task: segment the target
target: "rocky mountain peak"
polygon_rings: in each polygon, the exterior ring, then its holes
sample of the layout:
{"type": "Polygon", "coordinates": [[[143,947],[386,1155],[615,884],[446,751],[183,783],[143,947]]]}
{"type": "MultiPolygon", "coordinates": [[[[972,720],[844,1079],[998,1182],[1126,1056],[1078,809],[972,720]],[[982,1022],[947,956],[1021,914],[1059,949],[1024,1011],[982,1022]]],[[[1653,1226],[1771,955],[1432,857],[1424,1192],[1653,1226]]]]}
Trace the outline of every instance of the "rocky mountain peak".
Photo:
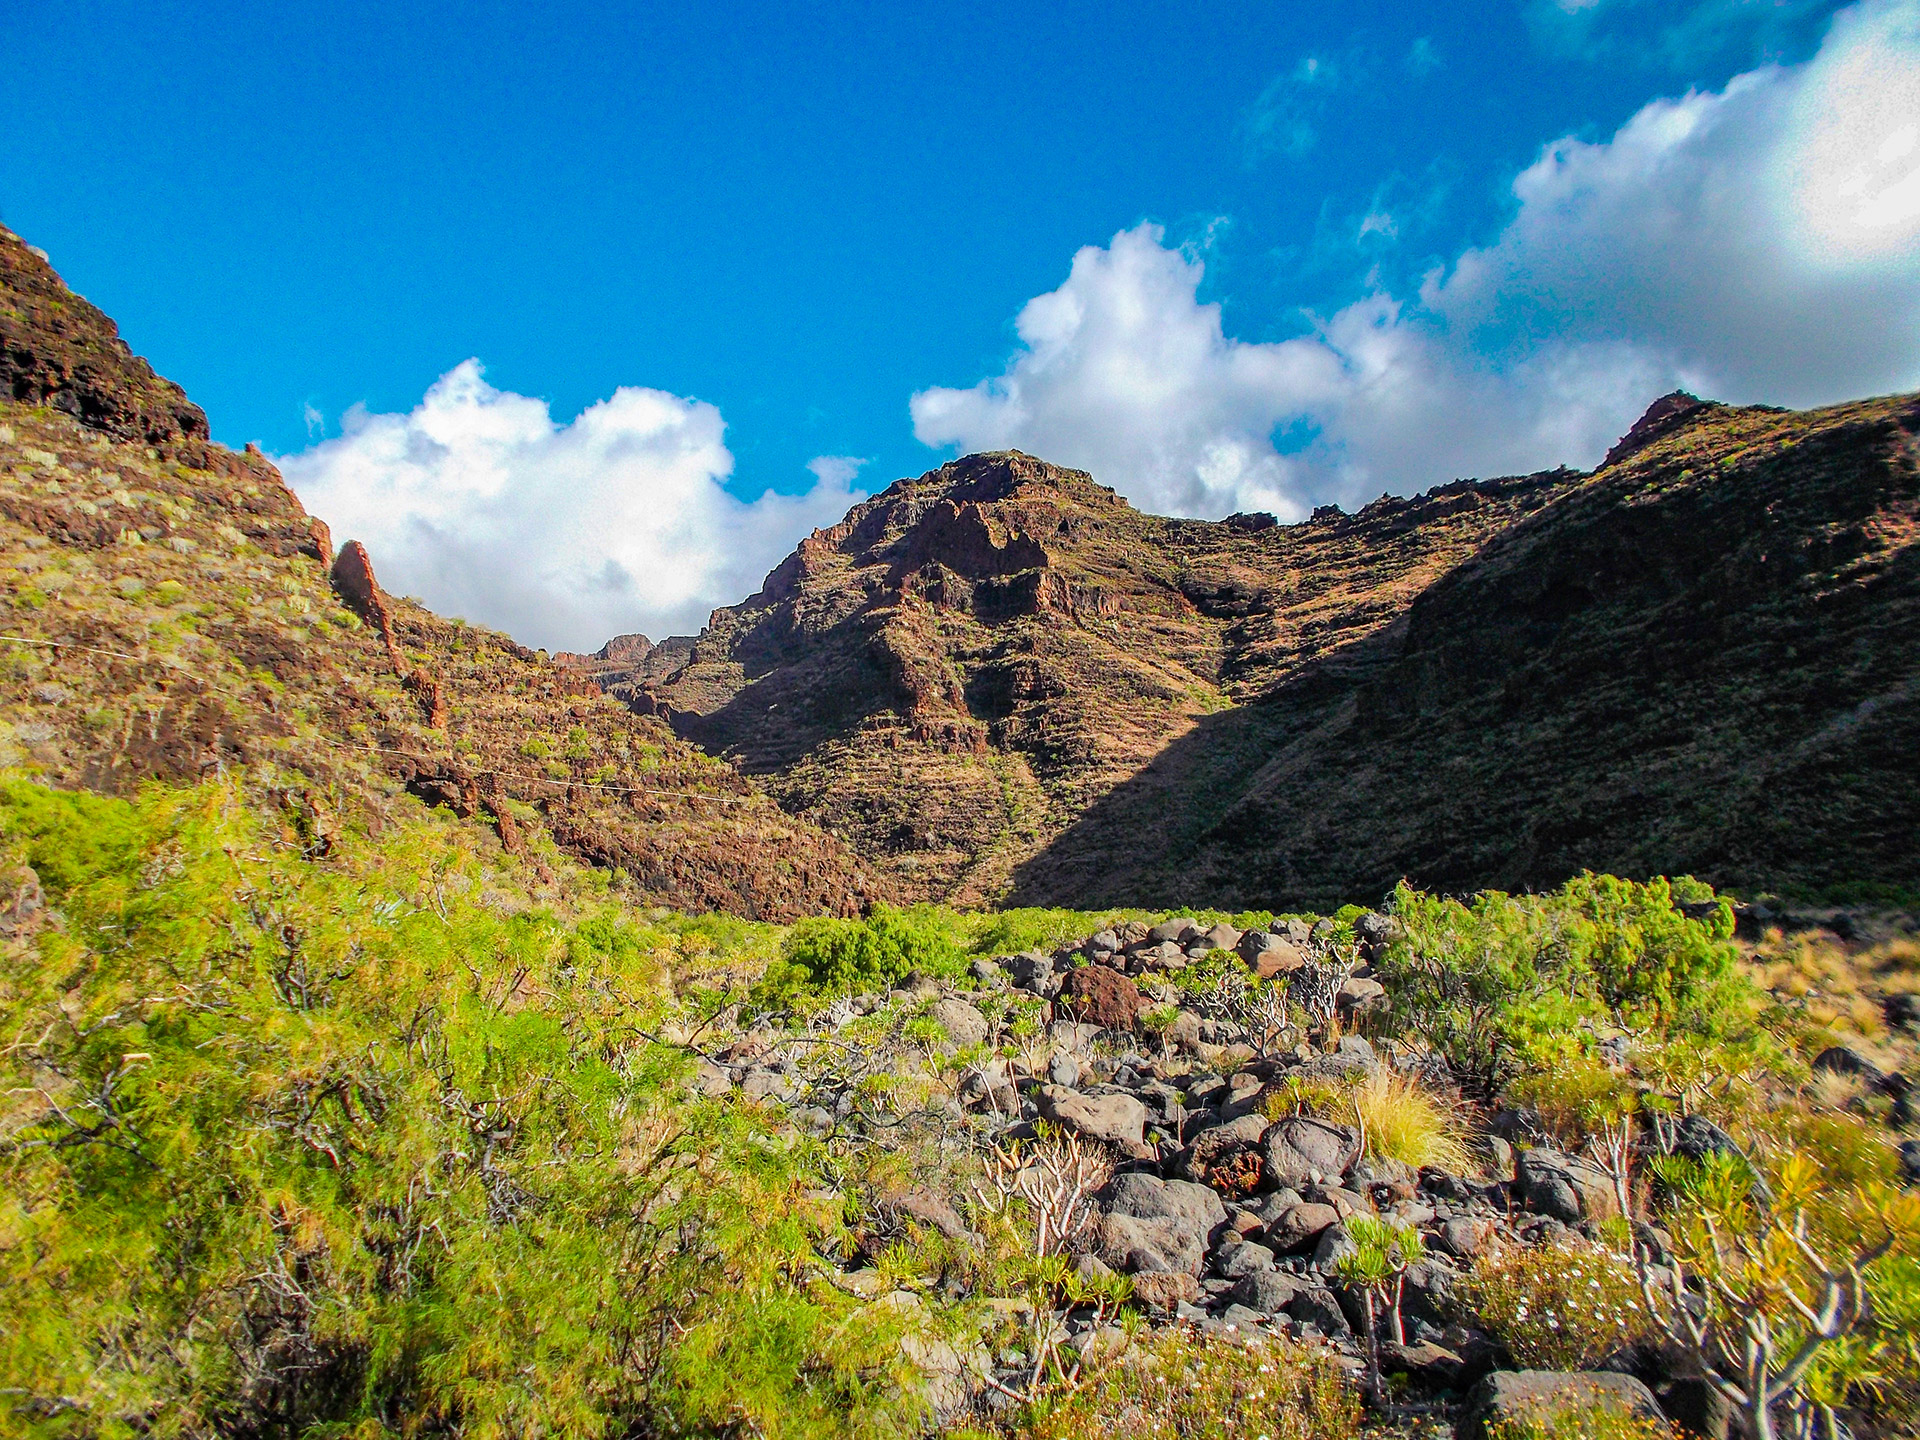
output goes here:
{"type": "Polygon", "coordinates": [[[1684,390],[1678,390],[1656,399],[1605,456],[1600,469],[1609,468],[1632,456],[1658,440],[1676,432],[1702,413],[1722,408],[1717,402],[1705,401],[1684,390]]]}
{"type": "Polygon", "coordinates": [[[133,354],[109,317],[67,287],[42,254],[11,231],[0,226],[0,395],[25,405],[46,406],[70,416],[88,428],[117,439],[169,450],[184,448],[190,458],[204,457],[210,433],[206,416],[176,384],[158,375],[146,360],[133,354]]]}

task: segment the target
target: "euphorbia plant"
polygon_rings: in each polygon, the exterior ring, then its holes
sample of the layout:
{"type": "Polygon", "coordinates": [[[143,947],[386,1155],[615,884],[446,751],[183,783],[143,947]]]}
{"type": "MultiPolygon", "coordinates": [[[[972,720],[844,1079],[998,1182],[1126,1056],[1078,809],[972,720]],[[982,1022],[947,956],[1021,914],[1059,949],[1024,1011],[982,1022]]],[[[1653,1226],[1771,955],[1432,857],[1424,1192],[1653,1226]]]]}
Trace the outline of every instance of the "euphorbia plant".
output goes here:
{"type": "Polygon", "coordinates": [[[1368,1394],[1376,1405],[1385,1408],[1386,1399],[1379,1361],[1379,1326],[1383,1307],[1395,1343],[1404,1343],[1401,1304],[1406,1270],[1426,1257],[1420,1234],[1410,1226],[1397,1226],[1373,1217],[1354,1216],[1345,1223],[1354,1247],[1335,1261],[1335,1276],[1358,1290],[1362,1302],[1367,1353],[1368,1394]]]}

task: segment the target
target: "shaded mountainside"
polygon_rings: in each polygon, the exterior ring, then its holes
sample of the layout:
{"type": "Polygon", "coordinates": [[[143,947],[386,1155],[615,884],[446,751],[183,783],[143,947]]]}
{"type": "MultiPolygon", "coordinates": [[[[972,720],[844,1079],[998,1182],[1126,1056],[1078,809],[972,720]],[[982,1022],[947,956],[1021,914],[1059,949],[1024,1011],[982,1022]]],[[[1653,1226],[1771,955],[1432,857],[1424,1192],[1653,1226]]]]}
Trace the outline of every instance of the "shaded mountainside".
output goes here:
{"type": "Polygon", "coordinates": [[[1351,517],[1330,508],[1303,525],[1279,527],[1266,515],[1211,522],[1146,516],[1085,474],[1006,452],[968,457],[891,487],[808,539],[742,605],[717,611],[703,635],[651,644],[633,635],[570,663],[643,712],[668,716],[677,732],[757,776],[790,810],[844,835],[905,894],[974,903],[1004,895],[1017,870],[1151,760],[1228,712],[1395,624],[1416,596],[1502,530],[1575,487],[1572,472],[1450,485],[1413,499],[1383,498],[1351,517]]]}
{"type": "Polygon", "coordinates": [[[1383,895],[1401,876],[1441,889],[1544,887],[1585,868],[1637,875],[1692,872],[1718,885],[1810,891],[1916,887],[1920,866],[1920,400],[1910,395],[1801,413],[1661,402],[1595,476],[1507,530],[1417,598],[1400,624],[1322,658],[1241,709],[1204,720],[1020,870],[1020,898],[1268,900],[1324,905],[1383,895]]]}
{"type": "Polygon", "coordinates": [[[1215,523],[1144,516],[1090,477],[1014,453],[972,456],[891,487],[803,542],[752,599],[716,614],[699,638],[623,637],[575,668],[761,780],[791,810],[844,835],[905,893],[971,902],[1317,905],[1378,896],[1402,876],[1447,889],[1548,885],[1588,867],[1634,874],[1692,871],[1721,884],[1821,891],[1848,884],[1911,889],[1920,875],[1915,551],[1915,399],[1894,397],[1802,413],[1730,407],[1675,394],[1656,403],[1591,476],[1565,470],[1447,487],[1285,527],[1255,515],[1215,523]]]}
{"type": "Polygon", "coordinates": [[[0,229],[0,336],[12,401],[0,400],[0,634],[0,701],[5,717],[0,762],[36,764],[53,784],[125,794],[149,778],[176,781],[244,765],[279,799],[291,833],[317,849],[340,824],[374,824],[412,796],[485,821],[538,872],[546,835],[565,854],[628,872],[633,899],[695,910],[722,909],[764,919],[856,911],[877,888],[842,843],[783,811],[739,774],[504,636],[446,619],[381,592],[357,544],[334,560],[326,527],[308,517],[267,460],[210,443],[204,415],[125,347],[104,315],[68,291],[38,255],[0,229]]]}

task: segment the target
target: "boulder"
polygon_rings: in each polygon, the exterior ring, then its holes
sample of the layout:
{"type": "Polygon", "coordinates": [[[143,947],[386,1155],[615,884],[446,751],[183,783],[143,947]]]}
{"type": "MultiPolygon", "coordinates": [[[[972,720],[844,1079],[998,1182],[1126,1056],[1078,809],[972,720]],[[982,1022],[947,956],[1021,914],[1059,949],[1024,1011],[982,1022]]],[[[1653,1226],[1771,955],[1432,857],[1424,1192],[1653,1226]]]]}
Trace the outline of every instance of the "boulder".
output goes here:
{"type": "Polygon", "coordinates": [[[767,1067],[755,1066],[748,1069],[743,1078],[741,1087],[743,1098],[750,1101],[762,1101],[767,1100],[784,1101],[792,1097],[795,1087],[790,1078],[767,1067]]]}
{"type": "Polygon", "coordinates": [[[1131,980],[1111,969],[1101,966],[1084,966],[1069,973],[1062,987],[1061,1000],[1062,1006],[1083,1021],[1108,1030],[1130,1030],[1144,1004],[1138,989],[1131,980]]]}
{"type": "Polygon", "coordinates": [[[1404,1273],[1402,1283],[1402,1315],[1409,1324],[1416,1320],[1424,1321],[1438,1329],[1447,1325],[1458,1307],[1454,1299],[1456,1272],[1444,1257],[1431,1255],[1411,1266],[1404,1273]]]}
{"type": "Polygon", "coordinates": [[[1191,916],[1174,917],[1153,926],[1148,932],[1146,938],[1154,942],[1183,942],[1189,933],[1199,934],[1199,927],[1196,920],[1191,916]]]}
{"type": "Polygon", "coordinates": [[[1270,1248],[1282,1253],[1292,1253],[1306,1250],[1317,1242],[1321,1234],[1342,1220],[1338,1210],[1328,1204],[1298,1203],[1285,1210],[1266,1228],[1265,1241],[1270,1248]]]}
{"type": "Polygon", "coordinates": [[[1343,1257],[1357,1252],[1357,1247],[1343,1223],[1336,1223],[1322,1232],[1314,1247],[1311,1263],[1313,1269],[1323,1274],[1332,1274],[1343,1257]]]}
{"type": "Polygon", "coordinates": [[[1343,982],[1337,996],[1337,1004],[1343,1009],[1350,1011],[1374,1008],[1385,999],[1385,988],[1379,981],[1370,978],[1354,977],[1343,982]]]}
{"type": "Polygon", "coordinates": [[[1175,1168],[1182,1178],[1198,1183],[1212,1184],[1236,1194],[1251,1192],[1264,1168],[1259,1146],[1267,1124],[1263,1116],[1250,1114],[1201,1130],[1175,1161],[1175,1168]]]}
{"type": "Polygon", "coordinates": [[[1184,949],[1175,942],[1167,941],[1150,944],[1135,951],[1131,968],[1138,972],[1161,970],[1176,970],[1185,968],[1190,962],[1184,949]]]}
{"type": "Polygon", "coordinates": [[[1066,1341],[1067,1346],[1077,1354],[1085,1367],[1090,1370],[1097,1370],[1122,1356],[1131,1345],[1131,1338],[1124,1329],[1110,1325],[1084,1331],[1066,1341]]]}
{"type": "Polygon", "coordinates": [[[1613,1182],[1593,1164],[1544,1147],[1523,1150],[1517,1159],[1515,1187],[1525,1209],[1571,1226],[1583,1219],[1598,1221],[1619,1213],[1613,1182]]]}
{"type": "Polygon", "coordinates": [[[1230,951],[1236,950],[1242,938],[1242,932],[1222,921],[1206,930],[1200,938],[1211,948],[1230,951]]]}
{"type": "Polygon", "coordinates": [[[1084,1054],[1099,1037],[1101,1030],[1097,1025],[1078,1023],[1067,1020],[1055,1020],[1049,1028],[1049,1041],[1055,1048],[1084,1054]]]}
{"type": "Polygon", "coordinates": [[[1088,1095],[1064,1086],[1050,1084],[1040,1087],[1036,1097],[1040,1116],[1090,1139],[1113,1145],[1138,1145],[1142,1141],[1147,1115],[1146,1107],[1132,1096],[1121,1093],[1088,1095]]]}
{"type": "Polygon", "coordinates": [[[944,1424],[966,1408],[971,1397],[971,1385],[965,1360],[954,1346],[938,1334],[929,1321],[924,1300],[908,1291],[895,1291],[882,1297],[877,1304],[901,1311],[908,1317],[906,1331],[900,1338],[900,1351],[918,1373],[920,1396],[937,1424],[944,1424]]]}
{"type": "Polygon", "coordinates": [[[1358,1158],[1361,1146],[1359,1132],[1345,1126],[1307,1116],[1288,1116],[1272,1123],[1262,1136],[1267,1184],[1275,1189],[1284,1186],[1300,1188],[1326,1180],[1338,1180],[1358,1158]]]}
{"type": "Polygon", "coordinates": [[[725,1096],[732,1087],[732,1075],[727,1069],[703,1058],[698,1061],[692,1083],[694,1089],[711,1099],[725,1096]]]}
{"type": "Polygon", "coordinates": [[[1631,1375],[1606,1372],[1497,1371],[1483,1378],[1470,1395],[1460,1433],[1464,1440],[1488,1440],[1504,1426],[1530,1420],[1545,1424],[1551,1434],[1553,1417],[1577,1408],[1601,1408],[1625,1416],[1658,1422],[1664,1418],[1654,1396],[1644,1383],[1631,1375]]]}
{"type": "Polygon", "coordinates": [[[1073,1268],[1074,1273],[1083,1284],[1092,1285],[1103,1283],[1114,1278],[1116,1272],[1096,1255],[1084,1253],[1075,1257],[1073,1268]]]}
{"type": "Polygon", "coordinates": [[[1322,1284],[1301,1285],[1285,1306],[1285,1313],[1298,1323],[1315,1325],[1328,1338],[1344,1338],[1351,1334],[1351,1328],[1336,1296],[1322,1284]]]}
{"type": "Polygon", "coordinates": [[[1495,1233],[1494,1223],[1489,1219],[1473,1217],[1457,1217],[1447,1221],[1441,1226],[1435,1243],[1437,1247],[1447,1253],[1463,1259],[1471,1259],[1483,1252],[1495,1233]]]}
{"type": "Polygon", "coordinates": [[[1277,975],[1291,973],[1305,965],[1305,955],[1301,949],[1285,937],[1267,932],[1255,931],[1244,935],[1237,949],[1242,958],[1261,978],[1270,979],[1277,975]]]}
{"type": "Polygon", "coordinates": [[[1254,1272],[1274,1269],[1274,1256],[1271,1250],[1260,1244],[1243,1240],[1222,1247],[1213,1257],[1213,1269],[1221,1278],[1237,1280],[1254,1272]]]}
{"type": "Polygon", "coordinates": [[[1683,1377],[1669,1380],[1658,1386],[1658,1402],[1667,1418],[1701,1440],[1729,1440],[1734,1430],[1735,1416],[1730,1402],[1708,1381],[1702,1378],[1683,1377]]]}
{"type": "Polygon", "coordinates": [[[1381,1372],[1387,1376],[1404,1375],[1417,1387],[1434,1390],[1450,1390],[1459,1384],[1467,1369],[1465,1361],[1455,1352],[1430,1342],[1401,1344],[1388,1340],[1380,1345],[1381,1372]]]}
{"type": "Polygon", "coordinates": [[[1029,951],[1004,958],[1003,968],[1014,985],[1049,998],[1058,993],[1060,986],[1059,978],[1055,974],[1051,957],[1039,951],[1029,951]]]}
{"type": "Polygon", "coordinates": [[[1190,1054],[1197,1052],[1202,1040],[1201,1017],[1185,1009],[1178,1011],[1173,1019],[1160,1032],[1160,1043],[1165,1050],[1182,1052],[1190,1054]]]}
{"type": "Polygon", "coordinates": [[[1391,917],[1377,912],[1371,912],[1357,918],[1353,926],[1354,937],[1364,953],[1370,958],[1384,950],[1390,942],[1395,932],[1395,922],[1391,917]]]}
{"type": "Polygon", "coordinates": [[[1713,1154],[1735,1157],[1744,1155],[1736,1142],[1723,1130],[1700,1114],[1688,1114],[1676,1124],[1673,1137],[1673,1151],[1689,1160],[1700,1161],[1713,1154]]]}
{"type": "Polygon", "coordinates": [[[932,1228],[951,1240],[977,1242],[978,1238],[967,1227],[951,1203],[943,1196],[933,1191],[918,1189],[901,1196],[893,1202],[892,1208],[901,1218],[932,1228]]]}
{"type": "Polygon", "coordinates": [[[1251,1271],[1238,1279],[1230,1294],[1234,1302],[1264,1314],[1282,1313],[1302,1287],[1300,1281],[1285,1272],[1270,1267],[1251,1271]]]}
{"type": "Polygon", "coordinates": [[[1182,1270],[1197,1278],[1215,1232],[1227,1222],[1227,1210],[1217,1195],[1205,1186],[1134,1172],[1115,1177],[1097,1196],[1104,1213],[1098,1227],[1102,1258],[1117,1269],[1136,1271],[1142,1268],[1136,1259],[1136,1251],[1159,1256],[1166,1268],[1182,1270]]]}
{"type": "Polygon", "coordinates": [[[1832,1046],[1820,1052],[1811,1063],[1811,1070],[1816,1073],[1826,1072],[1856,1078],[1869,1088],[1879,1088],[1885,1077],[1879,1067],[1856,1051],[1843,1046],[1832,1046]]]}
{"type": "Polygon", "coordinates": [[[990,1033],[987,1021],[973,1005],[956,997],[948,997],[935,1002],[929,1009],[929,1016],[939,1023],[955,1046],[963,1049],[986,1043],[990,1033]]]}
{"type": "Polygon", "coordinates": [[[1137,1273],[1133,1278],[1133,1298],[1151,1311],[1173,1312],[1180,1303],[1191,1304],[1199,1298],[1200,1290],[1197,1279],[1192,1274],[1177,1272],[1137,1273]]]}

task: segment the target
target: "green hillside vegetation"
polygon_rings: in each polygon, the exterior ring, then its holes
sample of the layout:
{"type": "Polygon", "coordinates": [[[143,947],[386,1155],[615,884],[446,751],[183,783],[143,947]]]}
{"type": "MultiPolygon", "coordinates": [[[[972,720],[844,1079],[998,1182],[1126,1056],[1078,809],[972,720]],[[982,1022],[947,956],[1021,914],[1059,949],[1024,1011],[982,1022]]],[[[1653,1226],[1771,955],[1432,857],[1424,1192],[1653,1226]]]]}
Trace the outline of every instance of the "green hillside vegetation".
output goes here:
{"type": "MultiPolygon", "coordinates": [[[[118,799],[51,790],[20,776],[0,786],[7,958],[0,1003],[8,1043],[0,1124],[0,1386],[14,1424],[43,1435],[908,1434],[928,1422],[927,1358],[993,1340],[996,1295],[1049,1307],[1091,1302],[1064,1270],[1031,1250],[1032,1213],[968,1214],[989,1243],[973,1254],[916,1225],[873,1241],[890,1195],[935,1175],[964,1195],[987,1153],[959,1127],[904,1124],[879,1145],[852,1125],[812,1136],[770,1106],[691,1087],[697,1056],[739,1034],[729,1002],[781,975],[788,998],[891,984],[904,964],[954,970],[969,954],[1089,930],[1119,917],[1052,912],[967,915],[930,908],[783,928],[622,909],[601,873],[560,866],[548,904],[531,904],[517,865],[442,811],[311,858],[227,780],[118,799]]],[[[1757,971],[1728,942],[1725,907],[1682,885],[1700,919],[1674,908],[1670,887],[1588,878],[1552,896],[1452,902],[1402,889],[1394,906],[1403,930],[1380,972],[1406,983],[1375,1032],[1397,1031],[1534,1112],[1565,1146],[1680,1108],[1718,1119],[1747,1152],[1737,1164],[1664,1162],[1631,1179],[1677,1249],[1776,1309],[1800,1262],[1776,1246],[1750,1276],[1723,1237],[1758,1235],[1789,1205],[1818,1252],[1839,1254],[1884,1231],[1899,1242],[1869,1266],[1876,1318],[1808,1382],[1885,1418],[1920,1415],[1915,1198],[1901,1193],[1879,1101],[1808,1083],[1807,1055],[1838,1036],[1866,1043],[1843,1015],[1813,1016],[1749,977],[1803,974],[1779,946],[1757,971]],[[1635,1039],[1629,1065],[1601,1065],[1601,1044],[1622,1033],[1635,1039]]],[[[1180,1344],[1181,1435],[1222,1435],[1265,1374],[1295,1436],[1353,1434],[1358,1400],[1312,1351],[1280,1347],[1266,1357],[1174,1332],[1141,1338],[1115,1367],[1058,1375],[1001,1417],[1009,1432],[1066,1437],[1114,1425],[1180,1344]]],[[[1594,1363],[1623,1338],[1615,1326],[1548,1338],[1524,1320],[1565,1267],[1536,1261],[1488,1268],[1467,1302],[1523,1363],[1594,1363]]],[[[968,1058],[928,1043],[884,1085],[896,1115],[934,1115],[968,1058]]],[[[847,1044],[930,1037],[905,995],[847,1044]]],[[[1295,1098],[1331,1114],[1370,1100],[1334,1085],[1295,1098]]],[[[1443,1097],[1439,1115],[1475,1114],[1472,1084],[1443,1097]]]]}

